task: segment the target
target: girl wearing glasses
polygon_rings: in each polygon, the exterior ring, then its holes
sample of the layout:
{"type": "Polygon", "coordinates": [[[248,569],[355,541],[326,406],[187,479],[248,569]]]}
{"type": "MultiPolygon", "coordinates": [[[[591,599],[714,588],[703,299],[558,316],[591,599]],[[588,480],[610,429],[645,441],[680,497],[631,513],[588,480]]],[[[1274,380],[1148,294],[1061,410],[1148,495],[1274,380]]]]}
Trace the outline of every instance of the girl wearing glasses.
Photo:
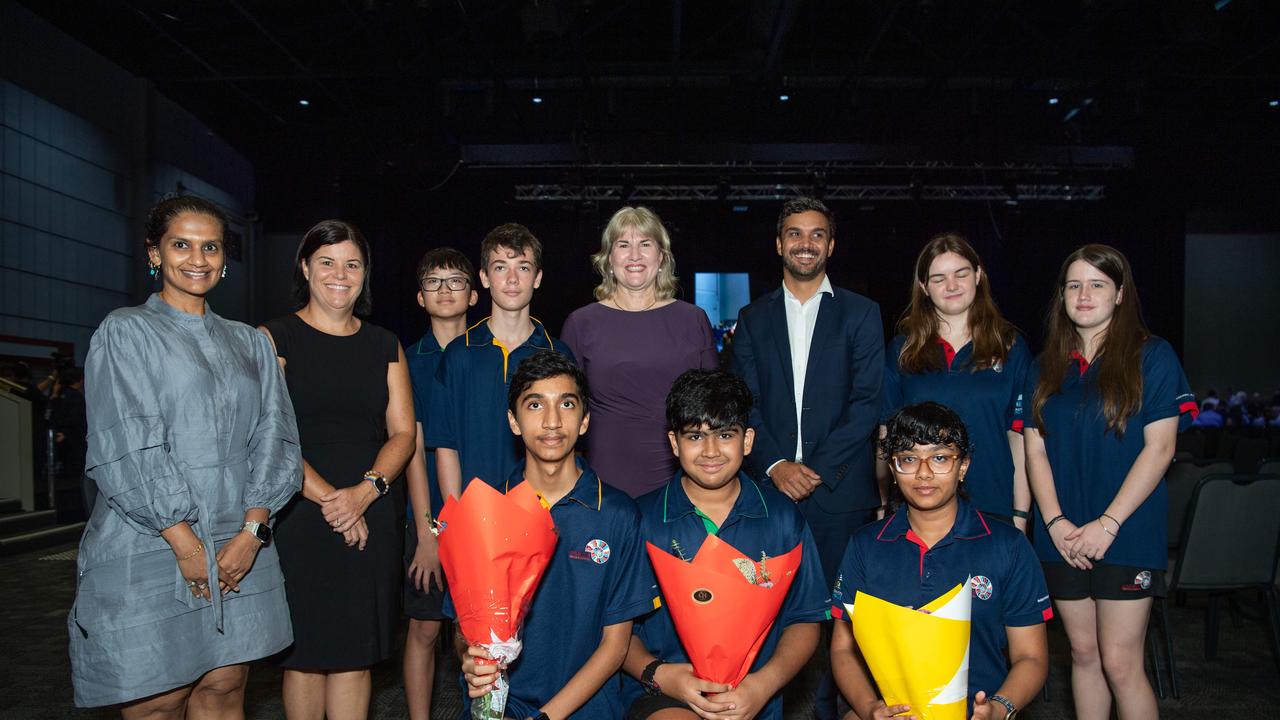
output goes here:
{"type": "MultiPolygon", "coordinates": [[[[983,512],[1014,523],[1020,530],[1026,527],[1031,500],[1023,464],[1022,392],[1032,357],[1024,340],[1001,314],[992,298],[989,279],[975,250],[962,235],[950,231],[932,237],[917,257],[910,304],[897,323],[898,333],[887,352],[883,389],[883,417],[887,418],[906,405],[933,399],[956,411],[965,423],[982,462],[974,467],[965,480],[973,505],[983,512]]],[[[887,478],[885,467],[881,466],[881,478],[887,478]]]]}
{"type": "Polygon", "coordinates": [[[603,480],[635,498],[665,485],[678,469],[667,439],[665,398],[675,379],[687,369],[719,367],[715,343],[706,313],[695,305],[674,299],[679,289],[669,235],[657,214],[645,207],[623,207],[612,216],[602,235],[600,251],[592,256],[593,267],[602,279],[594,291],[598,301],[574,311],[565,321],[561,336],[586,374],[593,394],[592,430],[585,438],[587,456],[603,480]]]}
{"type": "Polygon", "coordinates": [[[860,591],[899,605],[918,609],[966,580],[972,593],[968,688],[971,718],[1010,718],[1039,692],[1047,676],[1048,652],[1044,622],[1052,616],[1044,579],[1032,548],[1023,533],[1005,523],[988,522],[967,499],[963,488],[975,463],[968,429],[956,413],[939,403],[927,402],[905,407],[889,419],[878,449],[892,471],[892,514],[855,532],[849,541],[832,594],[834,625],[831,646],[831,669],[844,698],[863,720],[886,720],[897,715],[916,716],[907,704],[889,706],[881,699],[861,653],[855,651],[855,640],[843,607],[860,591]]]}
{"type": "Polygon", "coordinates": [[[1116,249],[1103,245],[1087,245],[1070,254],[1061,267],[1047,321],[1046,347],[1028,377],[1029,414],[1026,436],[1027,468],[1038,511],[1034,524],[1034,543],[1072,647],[1072,688],[1077,717],[1087,720],[1110,718],[1113,692],[1120,718],[1156,718],[1156,700],[1143,668],[1143,642],[1153,594],[1159,594],[1167,561],[1167,491],[1161,480],[1174,454],[1177,432],[1190,425],[1196,406],[1178,358],[1167,342],[1150,334],[1142,321],[1138,294],[1127,258],[1116,249]]]}

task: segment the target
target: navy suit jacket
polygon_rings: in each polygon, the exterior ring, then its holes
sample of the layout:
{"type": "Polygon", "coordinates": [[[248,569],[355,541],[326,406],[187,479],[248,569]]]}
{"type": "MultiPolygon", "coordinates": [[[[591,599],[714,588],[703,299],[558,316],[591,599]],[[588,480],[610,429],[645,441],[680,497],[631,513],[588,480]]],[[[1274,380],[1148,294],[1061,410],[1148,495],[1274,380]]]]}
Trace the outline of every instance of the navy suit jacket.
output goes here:
{"type": "MultiPolygon", "coordinates": [[[[831,513],[873,508],[881,504],[874,477],[873,437],[878,425],[884,358],[884,339],[879,306],[869,298],[835,287],[833,294],[821,298],[806,371],[802,417],[803,463],[819,474],[823,483],[804,504],[831,513]]],[[[755,399],[750,419],[756,433],[754,448],[745,461],[755,478],[765,478],[765,472],[776,460],[795,460],[797,418],[784,292],[781,286],[741,310],[732,342],[732,369],[747,382],[755,399]]]]}

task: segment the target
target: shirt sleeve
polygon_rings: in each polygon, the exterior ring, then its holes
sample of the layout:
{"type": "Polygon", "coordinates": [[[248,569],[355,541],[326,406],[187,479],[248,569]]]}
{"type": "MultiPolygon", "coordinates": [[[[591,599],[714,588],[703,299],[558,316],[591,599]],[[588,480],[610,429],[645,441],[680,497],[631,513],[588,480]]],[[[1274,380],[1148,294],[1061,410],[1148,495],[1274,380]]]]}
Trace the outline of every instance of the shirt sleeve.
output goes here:
{"type": "Polygon", "coordinates": [[[602,617],[602,626],[608,626],[634,619],[652,611],[656,606],[656,582],[641,537],[639,512],[632,506],[617,514],[616,555],[611,554],[608,595],[602,617]]]}
{"type": "Polygon", "coordinates": [[[261,403],[257,423],[250,436],[250,477],[244,493],[244,508],[267,507],[273,515],[286,504],[301,487],[303,478],[303,466],[296,420],[282,371],[276,360],[269,340],[261,333],[252,331],[252,340],[261,391],[261,403]]]}
{"type": "Polygon", "coordinates": [[[1011,373],[1011,390],[1007,412],[1007,422],[1006,429],[1021,433],[1024,429],[1026,404],[1024,399],[1028,397],[1025,392],[1028,375],[1032,359],[1025,342],[1020,336],[1015,335],[1015,339],[1010,349],[1006,360],[1004,372],[1011,373]]]}
{"type": "Polygon", "coordinates": [[[1178,431],[1188,429],[1198,413],[1198,407],[1180,362],[1171,346],[1161,338],[1149,342],[1143,357],[1143,404],[1141,414],[1143,425],[1171,417],[1180,416],[1178,431]]]}
{"type": "Polygon", "coordinates": [[[801,516],[797,518],[800,527],[799,542],[802,548],[802,555],[798,575],[790,588],[780,611],[780,620],[783,627],[796,623],[825,621],[832,601],[825,585],[825,578],[812,532],[801,516]]]}
{"type": "Polygon", "coordinates": [[[160,376],[153,374],[161,371],[145,358],[141,349],[147,341],[143,329],[131,321],[108,317],[92,337],[85,368],[88,429],[86,472],[93,479],[113,510],[138,532],[153,536],[181,522],[196,520],[197,511],[184,477],[169,451],[168,428],[158,403],[160,376]]]}
{"type": "Polygon", "coordinates": [[[885,356],[880,415],[880,424],[886,424],[889,418],[904,405],[901,370],[899,366],[899,356],[902,346],[901,338],[896,338],[891,343],[885,356]]]}
{"type": "Polygon", "coordinates": [[[464,387],[464,374],[463,351],[452,342],[445,351],[433,380],[434,384],[430,392],[429,413],[419,417],[430,420],[423,423],[424,445],[428,447],[460,450],[460,440],[458,436],[458,419],[456,414],[464,387]]]}
{"type": "Polygon", "coordinates": [[[1008,533],[1009,547],[1006,576],[1004,580],[1004,590],[1001,595],[1003,623],[1006,627],[1030,626],[1046,622],[1054,616],[1046,583],[1041,566],[1028,540],[1021,534],[1008,533]]]}
{"type": "Polygon", "coordinates": [[[858,590],[862,588],[865,582],[865,577],[863,559],[857,538],[851,537],[845,549],[831,594],[830,615],[838,621],[847,621],[848,617],[845,605],[852,605],[858,590]]]}

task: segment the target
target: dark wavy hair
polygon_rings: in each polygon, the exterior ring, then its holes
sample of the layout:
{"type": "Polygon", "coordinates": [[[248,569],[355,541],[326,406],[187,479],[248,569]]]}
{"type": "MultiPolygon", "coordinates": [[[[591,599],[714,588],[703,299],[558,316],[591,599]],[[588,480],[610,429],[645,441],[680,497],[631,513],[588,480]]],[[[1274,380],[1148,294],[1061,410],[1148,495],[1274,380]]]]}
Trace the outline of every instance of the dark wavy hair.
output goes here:
{"type": "Polygon", "coordinates": [[[1077,249],[1062,264],[1047,315],[1045,346],[1039,358],[1041,372],[1032,399],[1032,415],[1040,434],[1047,435],[1050,429],[1045,426],[1042,413],[1048,398],[1060,391],[1071,363],[1071,351],[1083,351],[1078,332],[1066,312],[1064,295],[1066,276],[1070,265],[1081,260],[1105,274],[1124,295],[1121,303],[1116,307],[1094,359],[1105,358],[1105,362],[1099,366],[1098,383],[1107,429],[1123,438],[1128,420],[1139,411],[1143,397],[1142,354],[1144,345],[1150,334],[1143,321],[1138,293],[1129,262],[1119,250],[1103,244],[1090,244],[1077,249]]]}
{"type": "Polygon", "coordinates": [[[451,247],[437,247],[426,252],[419,261],[416,273],[418,290],[422,288],[422,284],[432,270],[456,270],[466,275],[474,290],[475,276],[475,270],[469,259],[460,251],[451,247]]]}
{"type": "Polygon", "coordinates": [[[363,285],[354,307],[355,314],[368,315],[373,307],[370,287],[371,269],[370,245],[357,227],[342,220],[331,219],[319,222],[304,235],[299,245],[295,258],[292,286],[292,295],[296,309],[303,307],[309,302],[310,296],[309,284],[302,270],[303,263],[309,263],[313,255],[323,246],[338,244],[349,240],[356,245],[361,254],[364,265],[363,285]]]}
{"type": "Polygon", "coordinates": [[[518,223],[506,223],[496,227],[488,233],[482,241],[480,249],[480,269],[487,273],[488,264],[490,260],[490,255],[500,247],[508,249],[521,256],[527,247],[531,251],[535,273],[543,270],[543,246],[537,237],[525,226],[518,223]]]}
{"type": "Polygon", "coordinates": [[[819,212],[826,218],[828,225],[828,237],[833,240],[836,236],[836,222],[834,214],[823,202],[815,198],[804,196],[799,196],[785,201],[778,217],[776,232],[778,237],[782,235],[785,219],[791,215],[811,211],[819,212]]]}
{"type": "Polygon", "coordinates": [[[192,195],[167,194],[149,210],[144,227],[144,243],[149,248],[155,248],[167,232],[172,221],[181,214],[189,212],[209,216],[218,222],[224,236],[228,225],[226,214],[218,205],[204,198],[192,195]]]}
{"type": "Polygon", "coordinates": [[[943,361],[936,340],[939,333],[939,321],[936,309],[922,285],[927,285],[932,261],[947,252],[956,254],[970,263],[975,273],[980,273],[975,290],[975,297],[968,314],[969,330],[973,346],[971,372],[992,367],[997,362],[1004,363],[1016,337],[1016,328],[1002,316],[991,294],[989,278],[976,252],[961,233],[945,232],[932,237],[919,254],[915,268],[916,283],[912,285],[911,302],[897,322],[897,332],[905,336],[906,340],[897,359],[900,369],[905,373],[914,374],[943,369],[943,361]]]}
{"type": "Polygon", "coordinates": [[[735,427],[745,430],[748,426],[753,399],[749,388],[739,376],[722,370],[692,369],[684,372],[676,379],[666,398],[666,415],[669,431],[679,433],[687,428],[700,428],[705,424],[711,431],[735,427]]]}
{"type": "Polygon", "coordinates": [[[893,454],[911,449],[916,445],[942,445],[955,447],[959,453],[958,461],[962,462],[971,456],[973,449],[967,428],[957,413],[950,408],[937,402],[929,401],[903,407],[890,418],[886,425],[886,435],[877,442],[880,457],[888,461],[893,454]]]}
{"type": "Polygon", "coordinates": [[[566,356],[553,350],[542,349],[520,362],[510,381],[508,391],[508,408],[515,415],[521,397],[535,382],[560,376],[567,376],[573,379],[576,385],[585,416],[590,412],[590,390],[585,373],[566,356]]]}

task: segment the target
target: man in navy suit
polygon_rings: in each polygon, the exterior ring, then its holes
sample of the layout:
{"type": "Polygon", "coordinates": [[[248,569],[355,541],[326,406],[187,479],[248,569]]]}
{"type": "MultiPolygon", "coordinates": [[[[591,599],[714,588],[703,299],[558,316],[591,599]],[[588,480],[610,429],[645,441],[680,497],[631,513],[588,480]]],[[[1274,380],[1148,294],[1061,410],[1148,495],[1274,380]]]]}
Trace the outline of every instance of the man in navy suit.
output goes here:
{"type": "Polygon", "coordinates": [[[835,224],[832,212],[819,200],[802,197],[786,201],[778,222],[776,248],[783,261],[783,285],[741,310],[732,343],[732,367],[747,383],[756,398],[750,421],[756,432],[755,450],[747,457],[753,477],[770,479],[777,488],[798,503],[815,536],[825,573],[832,582],[850,533],[872,518],[882,502],[874,477],[873,437],[879,412],[884,350],[883,329],[878,305],[864,296],[831,285],[825,266],[835,247],[835,224]]]}
{"type": "MultiPolygon", "coordinates": [[[[732,343],[732,369],[744,379],[755,397],[750,421],[755,430],[755,446],[746,459],[753,478],[766,479],[797,503],[813,532],[827,583],[831,587],[851,532],[873,518],[883,502],[874,477],[873,434],[877,428],[884,361],[883,329],[878,305],[864,296],[832,286],[825,267],[836,246],[834,214],[819,200],[802,197],[786,201],[778,220],[776,248],[783,261],[783,285],[741,309],[732,343]]],[[[816,711],[819,718],[834,717],[834,692],[828,675],[819,686],[816,711]]]]}

